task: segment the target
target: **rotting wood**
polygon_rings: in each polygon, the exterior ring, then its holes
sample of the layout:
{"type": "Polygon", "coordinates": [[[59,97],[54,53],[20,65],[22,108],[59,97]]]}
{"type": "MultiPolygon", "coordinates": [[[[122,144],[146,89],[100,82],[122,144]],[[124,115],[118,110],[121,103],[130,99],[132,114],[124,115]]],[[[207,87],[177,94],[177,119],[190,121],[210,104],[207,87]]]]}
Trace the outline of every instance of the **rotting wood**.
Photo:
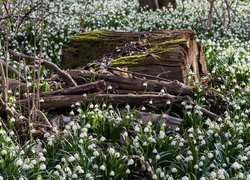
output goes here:
{"type": "MultiPolygon", "coordinates": [[[[141,95],[129,94],[88,94],[86,95],[60,95],[46,96],[41,99],[43,99],[43,103],[41,103],[41,108],[44,109],[52,109],[65,108],[69,107],[77,102],[89,103],[96,102],[94,103],[106,102],[116,106],[117,105],[123,105],[128,104],[134,106],[140,107],[141,106],[153,106],[159,108],[163,108],[167,106],[168,102],[175,105],[180,106],[182,102],[188,102],[194,106],[196,105],[190,100],[192,99],[188,96],[176,96],[167,94],[163,95],[159,95],[145,94],[141,95]]],[[[204,116],[209,118],[213,120],[217,120],[220,116],[217,115],[201,107],[195,106],[200,109],[204,116]]],[[[21,104],[21,106],[26,107],[28,103],[28,99],[22,99],[17,102],[21,104]]]]}
{"type": "Polygon", "coordinates": [[[41,93],[41,97],[45,96],[49,96],[58,94],[65,95],[69,95],[82,94],[86,93],[103,92],[105,89],[106,91],[106,85],[105,81],[101,80],[99,81],[93,82],[75,86],[73,87],[66,88],[53,91],[44,93],[41,93]]]}
{"type": "Polygon", "coordinates": [[[67,72],[75,79],[75,81],[83,79],[89,79],[91,78],[104,80],[105,82],[114,84],[116,89],[120,90],[141,91],[145,91],[159,92],[163,89],[168,93],[174,95],[192,95],[194,90],[194,88],[190,86],[184,84],[177,81],[170,81],[170,82],[154,80],[150,80],[135,78],[128,78],[120,76],[113,76],[102,74],[96,74],[89,72],[91,71],[79,70],[72,70],[67,72]]]}
{"type": "MultiPolygon", "coordinates": [[[[104,64],[110,68],[115,67],[126,68],[130,71],[137,73],[146,74],[156,77],[172,80],[177,80],[186,84],[188,83],[188,76],[190,71],[192,70],[194,75],[195,81],[199,81],[201,70],[204,75],[205,71],[199,69],[203,68],[205,60],[201,53],[202,49],[198,47],[197,43],[194,39],[195,32],[188,30],[176,30],[172,31],[164,30],[159,30],[151,32],[123,32],[101,31],[95,31],[82,33],[72,38],[68,43],[63,46],[62,55],[62,66],[64,69],[82,67],[94,61],[104,64]]],[[[146,77],[147,79],[151,79],[150,77],[146,77]]]]}

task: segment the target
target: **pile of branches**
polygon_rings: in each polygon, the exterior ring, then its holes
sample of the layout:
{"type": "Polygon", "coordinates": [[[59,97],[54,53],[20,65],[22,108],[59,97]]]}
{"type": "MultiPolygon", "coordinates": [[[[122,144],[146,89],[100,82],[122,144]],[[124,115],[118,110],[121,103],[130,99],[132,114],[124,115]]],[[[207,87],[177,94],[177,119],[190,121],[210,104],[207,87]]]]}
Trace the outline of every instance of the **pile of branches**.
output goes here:
{"type": "MultiPolygon", "coordinates": [[[[41,126],[48,128],[53,128],[50,119],[49,121],[42,111],[53,112],[62,110],[69,108],[77,102],[88,103],[96,103],[107,102],[115,106],[126,107],[124,106],[129,105],[137,108],[138,117],[145,123],[152,120],[163,120],[171,130],[182,125],[184,116],[182,112],[183,106],[187,105],[194,109],[198,109],[205,118],[209,118],[216,121],[220,116],[204,108],[199,106],[192,101],[192,97],[195,92],[195,88],[177,81],[172,81],[150,75],[132,72],[122,69],[105,66],[101,66],[98,70],[94,72],[87,66],[81,69],[63,70],[53,63],[46,60],[37,58],[19,53],[9,49],[10,58],[17,61],[25,60],[28,63],[34,64],[38,63],[42,66],[54,72],[54,76],[46,80],[53,90],[48,92],[34,92],[38,94],[27,93],[18,96],[16,102],[20,109],[20,113],[14,109],[8,108],[8,104],[1,99],[1,104],[3,108],[8,115],[20,120],[23,125],[27,125],[31,116],[34,116],[43,121],[37,122],[37,127],[41,126]],[[158,109],[163,113],[153,113],[152,109],[158,109]],[[56,88],[55,84],[61,84],[62,88],[56,88]],[[33,102],[38,102],[38,106],[31,106],[33,102]],[[173,112],[178,113],[178,115],[173,116],[173,112]]],[[[28,79],[24,77],[19,72],[12,68],[8,68],[19,77],[19,80],[9,79],[9,87],[13,90],[25,88],[28,79]]],[[[4,62],[2,60],[1,65],[5,66],[4,62]]]]}

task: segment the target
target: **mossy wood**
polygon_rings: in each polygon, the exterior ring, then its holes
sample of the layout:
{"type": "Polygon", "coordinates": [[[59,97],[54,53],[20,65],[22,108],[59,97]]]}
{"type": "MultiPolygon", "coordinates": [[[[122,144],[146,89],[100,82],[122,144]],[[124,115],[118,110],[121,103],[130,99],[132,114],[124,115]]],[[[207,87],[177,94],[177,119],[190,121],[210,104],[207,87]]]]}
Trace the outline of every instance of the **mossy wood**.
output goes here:
{"type": "Polygon", "coordinates": [[[115,67],[126,68],[130,71],[152,75],[187,83],[188,77],[190,70],[193,70],[195,80],[199,80],[201,74],[206,74],[207,72],[206,65],[201,46],[194,41],[195,32],[188,30],[158,30],[160,31],[146,32],[123,32],[101,31],[95,31],[82,33],[72,38],[68,43],[64,45],[62,53],[62,61],[61,66],[65,69],[75,68],[84,66],[91,62],[112,56],[112,58],[106,61],[108,66],[115,67]],[[140,50],[141,46],[147,50],[140,52],[134,52],[137,50],[127,50],[131,44],[140,50]],[[123,53],[118,52],[124,50],[129,52],[123,53]]]}

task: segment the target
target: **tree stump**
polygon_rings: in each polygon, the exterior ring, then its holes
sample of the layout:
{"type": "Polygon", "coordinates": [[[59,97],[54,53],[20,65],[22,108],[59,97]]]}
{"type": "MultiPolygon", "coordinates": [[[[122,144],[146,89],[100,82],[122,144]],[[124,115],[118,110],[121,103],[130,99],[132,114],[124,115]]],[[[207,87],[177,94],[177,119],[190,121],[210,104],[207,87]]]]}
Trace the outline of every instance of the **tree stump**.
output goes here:
{"type": "Polygon", "coordinates": [[[86,66],[88,63],[95,62],[111,67],[116,67],[123,68],[129,71],[156,76],[171,80],[177,80],[181,82],[187,83],[190,71],[193,71],[194,81],[199,81],[200,75],[207,74],[206,65],[201,47],[194,39],[195,33],[190,30],[158,30],[151,32],[123,32],[101,31],[84,32],[72,38],[68,43],[63,46],[61,67],[65,69],[81,67],[86,66]]]}

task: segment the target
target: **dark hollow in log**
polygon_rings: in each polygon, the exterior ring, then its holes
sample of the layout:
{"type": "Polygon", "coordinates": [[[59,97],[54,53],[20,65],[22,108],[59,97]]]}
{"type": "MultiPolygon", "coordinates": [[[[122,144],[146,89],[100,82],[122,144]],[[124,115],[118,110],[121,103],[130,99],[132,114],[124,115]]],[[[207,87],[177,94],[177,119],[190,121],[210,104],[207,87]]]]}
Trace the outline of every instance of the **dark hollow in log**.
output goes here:
{"type": "Polygon", "coordinates": [[[62,55],[62,61],[61,65],[64,69],[82,67],[94,61],[98,62],[101,64],[105,63],[107,66],[112,67],[127,68],[128,71],[136,72],[160,77],[172,80],[177,80],[181,82],[187,83],[190,70],[193,70],[195,80],[199,82],[200,72],[204,70],[206,65],[203,54],[202,49],[198,47],[197,43],[194,39],[195,33],[190,30],[158,30],[151,32],[123,32],[101,31],[84,32],[76,36],[63,46],[62,55]]]}

